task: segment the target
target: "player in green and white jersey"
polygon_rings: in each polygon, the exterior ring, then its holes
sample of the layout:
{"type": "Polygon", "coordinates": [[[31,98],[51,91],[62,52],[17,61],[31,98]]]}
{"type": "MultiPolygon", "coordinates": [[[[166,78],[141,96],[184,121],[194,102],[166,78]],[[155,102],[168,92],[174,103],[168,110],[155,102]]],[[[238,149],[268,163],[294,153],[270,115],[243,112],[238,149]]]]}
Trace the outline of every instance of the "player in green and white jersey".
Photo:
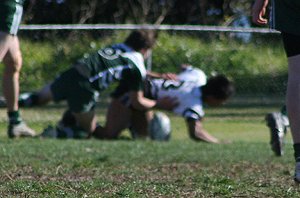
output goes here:
{"type": "MultiPolygon", "coordinates": [[[[300,71],[300,0],[272,0],[271,18],[270,23],[271,27],[280,30],[285,50],[288,60],[288,81],[286,99],[286,103],[289,120],[290,127],[293,139],[294,145],[293,144],[294,151],[294,155],[296,163],[294,180],[298,183],[300,183],[300,111],[300,107],[299,103],[300,99],[300,77],[299,79],[300,71]]],[[[252,16],[253,22],[259,25],[264,25],[268,23],[268,20],[264,17],[269,0],[256,0],[252,10],[252,16]]],[[[271,139],[271,144],[278,145],[277,153],[281,153],[280,143],[283,136],[279,134],[280,130],[274,130],[272,136],[277,138],[271,139]]]]}
{"type": "MultiPolygon", "coordinates": [[[[144,63],[144,59],[148,56],[150,50],[154,44],[156,36],[152,31],[138,30],[131,33],[122,45],[116,45],[107,47],[99,50],[75,62],[71,68],[64,72],[50,84],[44,87],[40,92],[31,95],[26,101],[31,101],[31,106],[45,104],[52,100],[56,102],[66,100],[68,105],[68,109],[75,118],[76,126],[72,131],[80,131],[78,134],[82,134],[81,131],[87,132],[86,136],[90,135],[96,130],[96,122],[95,107],[97,95],[107,88],[114,82],[118,83],[117,93],[121,94],[129,92],[133,108],[141,110],[145,110],[157,106],[167,109],[173,108],[176,104],[168,98],[157,100],[146,99],[143,94],[143,85],[146,75],[146,71],[144,63]]],[[[64,137],[82,138],[82,135],[77,136],[76,132],[71,134],[67,132],[64,137]]]]}
{"type": "Polygon", "coordinates": [[[26,125],[22,120],[19,111],[18,101],[19,91],[19,75],[22,65],[22,58],[19,44],[19,40],[17,36],[17,32],[21,21],[23,10],[23,6],[24,0],[1,0],[0,3],[0,62],[4,62],[3,63],[5,67],[3,75],[3,92],[6,99],[9,120],[8,131],[8,137],[29,136],[34,136],[35,132],[26,125]]]}

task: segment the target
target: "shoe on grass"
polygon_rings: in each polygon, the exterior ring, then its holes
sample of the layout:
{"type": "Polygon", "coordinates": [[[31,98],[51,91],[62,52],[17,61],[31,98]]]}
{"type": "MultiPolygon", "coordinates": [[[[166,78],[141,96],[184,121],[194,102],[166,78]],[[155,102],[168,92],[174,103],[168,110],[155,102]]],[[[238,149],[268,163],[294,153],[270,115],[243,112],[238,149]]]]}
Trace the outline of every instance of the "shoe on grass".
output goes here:
{"type": "Polygon", "coordinates": [[[265,119],[270,130],[271,139],[270,142],[272,151],[274,152],[276,156],[282,156],[284,152],[283,151],[284,138],[287,128],[287,127],[281,113],[279,112],[274,112],[266,115],[265,119]]]}
{"type": "Polygon", "coordinates": [[[294,181],[298,184],[300,184],[300,162],[296,162],[295,168],[294,181]]]}
{"type": "Polygon", "coordinates": [[[40,137],[45,138],[57,138],[57,133],[58,133],[55,127],[54,127],[50,125],[48,127],[44,129],[42,133],[41,132],[40,137]]]}
{"type": "Polygon", "coordinates": [[[8,135],[10,138],[21,137],[34,137],[36,135],[35,131],[27,126],[25,122],[21,122],[18,124],[9,124],[8,129],[8,135]]]}

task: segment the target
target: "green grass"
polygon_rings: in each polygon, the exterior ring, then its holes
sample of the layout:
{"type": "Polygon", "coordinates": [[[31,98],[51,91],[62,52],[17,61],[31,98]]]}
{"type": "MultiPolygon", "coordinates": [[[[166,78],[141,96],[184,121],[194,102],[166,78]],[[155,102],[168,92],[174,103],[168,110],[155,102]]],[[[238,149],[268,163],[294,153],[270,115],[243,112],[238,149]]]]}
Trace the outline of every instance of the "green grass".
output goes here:
{"type": "MultiPolygon", "coordinates": [[[[222,108],[206,110],[205,127],[210,133],[223,140],[230,140],[232,143],[216,145],[192,141],[188,137],[183,119],[170,115],[172,122],[172,138],[169,142],[137,141],[130,140],[126,130],[122,139],[114,141],[84,140],[19,139],[8,139],[6,135],[6,109],[0,109],[0,191],[1,197],[300,197],[299,187],[294,185],[292,178],[294,164],[290,132],[286,139],[285,155],[281,157],[275,157],[270,149],[269,143],[269,132],[263,120],[266,112],[277,110],[277,105],[243,105],[229,104],[222,108]]],[[[63,105],[51,105],[45,108],[23,109],[22,114],[27,123],[39,132],[49,124],[55,124],[63,110],[63,105]]],[[[99,109],[99,121],[103,122],[104,109],[99,109]]]]}

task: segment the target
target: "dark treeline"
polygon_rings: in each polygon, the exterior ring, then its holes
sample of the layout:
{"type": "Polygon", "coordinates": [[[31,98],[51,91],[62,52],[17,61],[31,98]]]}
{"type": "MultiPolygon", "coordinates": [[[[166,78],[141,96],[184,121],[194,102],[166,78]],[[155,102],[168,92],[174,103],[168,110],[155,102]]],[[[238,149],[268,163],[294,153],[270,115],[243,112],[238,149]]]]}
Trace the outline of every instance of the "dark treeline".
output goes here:
{"type": "Polygon", "coordinates": [[[88,24],[105,23],[117,23],[122,24],[127,23],[140,24],[144,23],[153,24],[187,24],[218,25],[228,25],[237,15],[242,14],[246,16],[250,16],[250,10],[253,0],[27,0],[25,7],[24,23],[29,24],[67,24],[84,23],[88,24]]]}

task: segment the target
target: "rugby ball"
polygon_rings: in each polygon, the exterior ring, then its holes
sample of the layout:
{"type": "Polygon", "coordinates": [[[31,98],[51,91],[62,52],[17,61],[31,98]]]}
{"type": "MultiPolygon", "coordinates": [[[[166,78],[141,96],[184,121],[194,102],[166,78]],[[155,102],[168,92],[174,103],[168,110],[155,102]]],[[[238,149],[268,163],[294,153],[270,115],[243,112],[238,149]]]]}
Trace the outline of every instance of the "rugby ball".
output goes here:
{"type": "Polygon", "coordinates": [[[170,139],[171,135],[171,125],[169,117],[164,113],[162,112],[155,112],[153,118],[150,122],[148,128],[150,136],[150,137],[152,140],[163,141],[167,141],[170,139]]]}

